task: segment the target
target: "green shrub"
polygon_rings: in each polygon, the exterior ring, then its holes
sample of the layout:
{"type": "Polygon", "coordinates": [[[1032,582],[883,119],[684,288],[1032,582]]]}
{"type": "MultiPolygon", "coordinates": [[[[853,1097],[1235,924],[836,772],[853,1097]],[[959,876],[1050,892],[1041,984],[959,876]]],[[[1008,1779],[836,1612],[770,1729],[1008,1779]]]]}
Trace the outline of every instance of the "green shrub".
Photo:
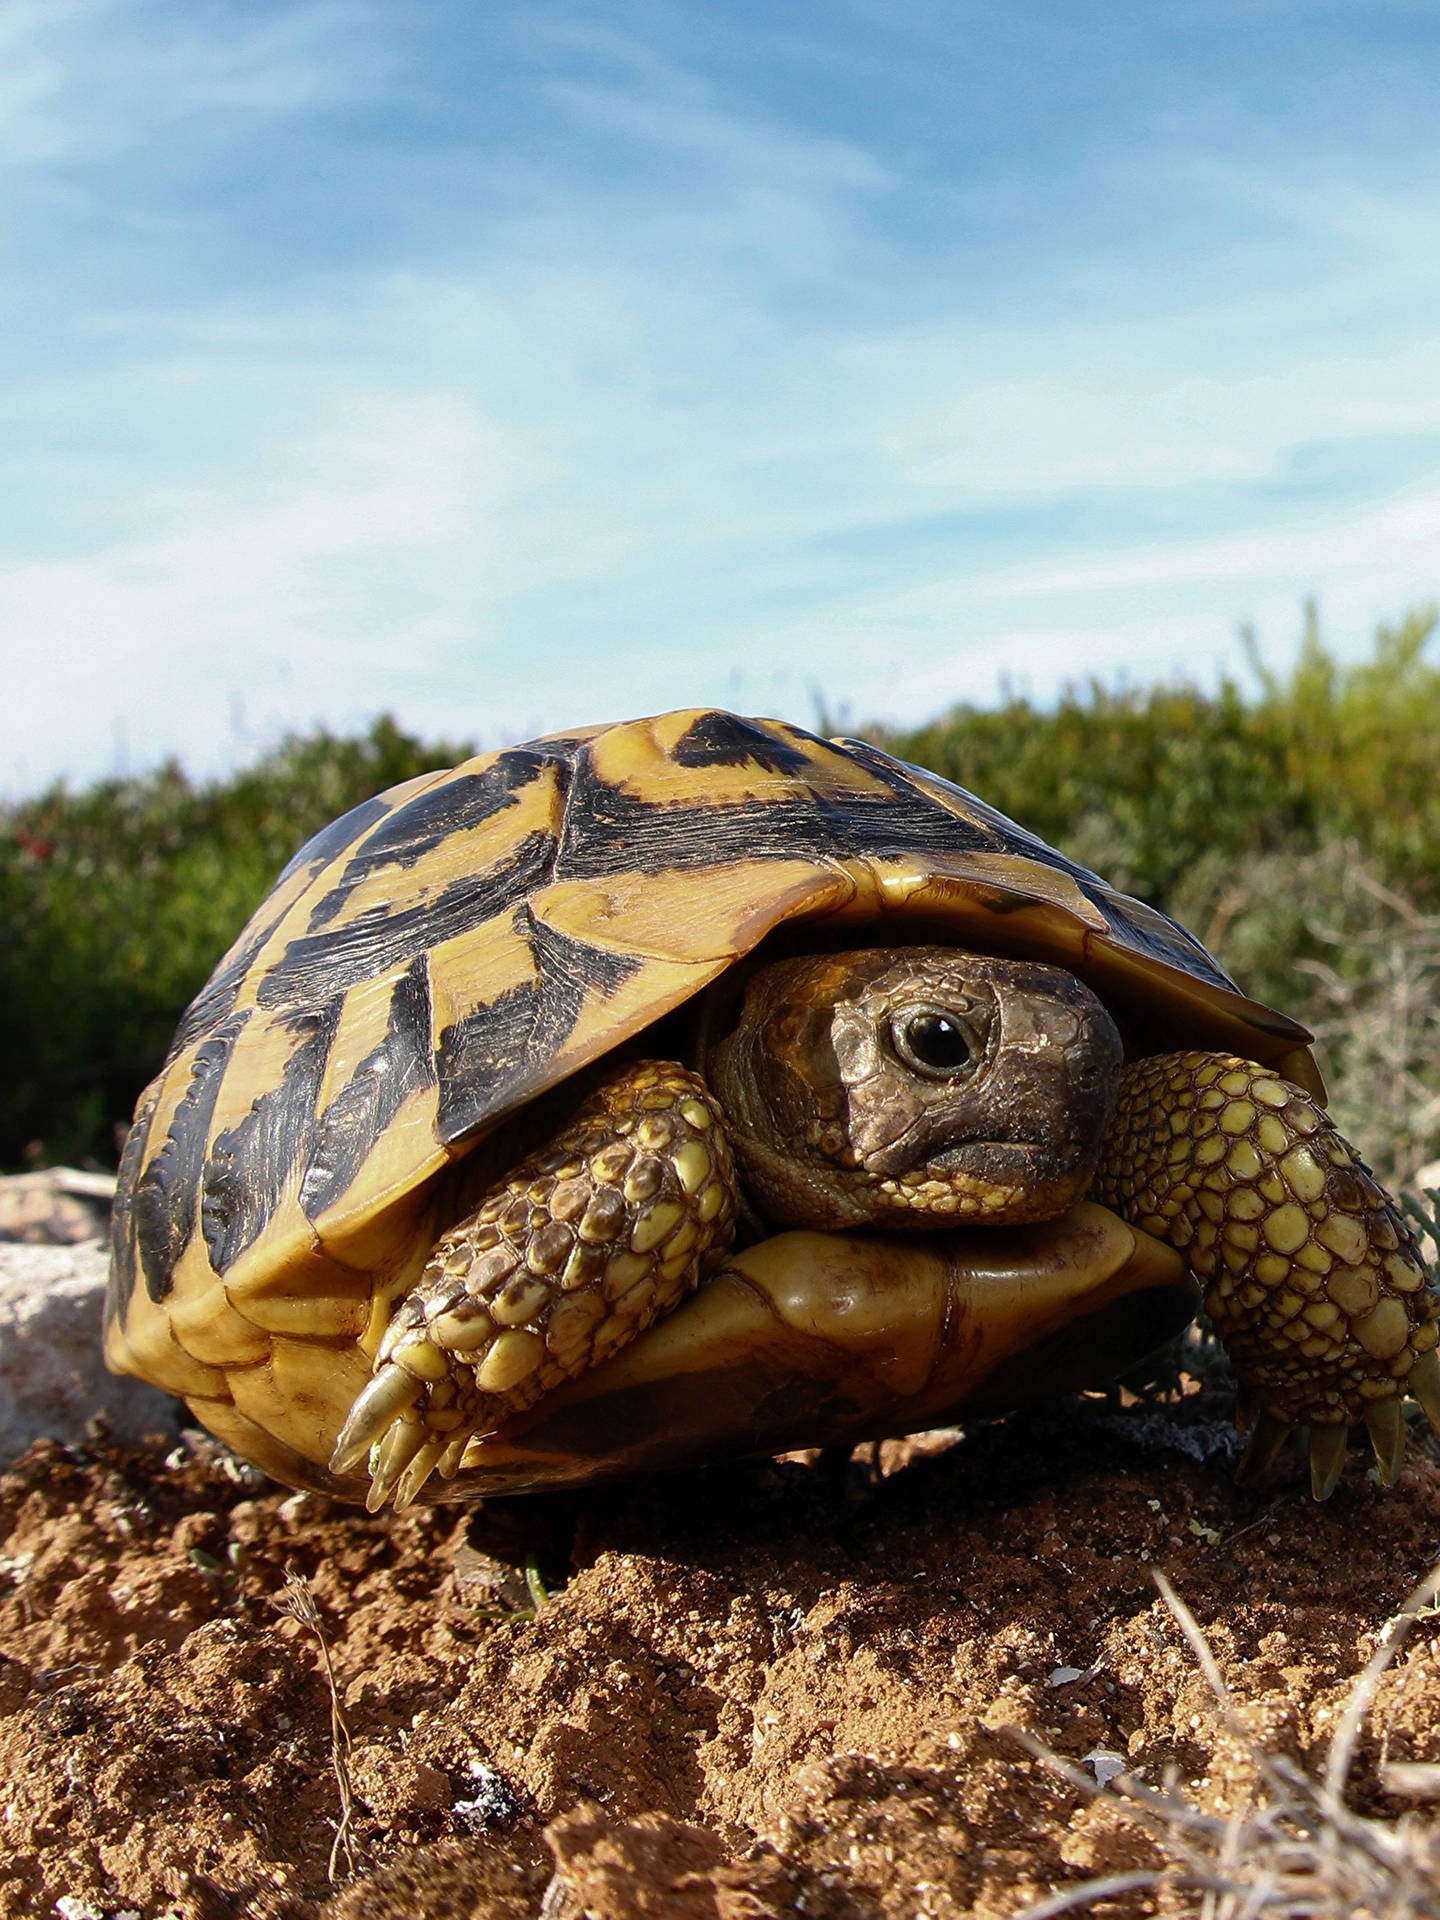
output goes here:
{"type": "Polygon", "coordinates": [[[1440,1156],[1440,913],[1425,913],[1386,884],[1354,841],[1336,840],[1312,852],[1290,850],[1244,857],[1237,862],[1219,893],[1189,905],[1183,893],[1175,906],[1255,997],[1280,1005],[1313,1028],[1336,1122],[1361,1148],[1382,1179],[1393,1185],[1412,1181],[1420,1167],[1440,1156]]]}
{"type": "Polygon", "coordinates": [[[1395,628],[1381,626],[1369,659],[1341,664],[1324,646],[1311,608],[1295,665],[1285,676],[1264,669],[1248,645],[1259,691],[1250,693],[1228,677],[1214,693],[1189,685],[1109,688],[1098,682],[1067,689],[1052,709],[1015,696],[993,709],[962,706],[916,730],[869,729],[869,738],[972,789],[1124,888],[1164,908],[1195,889],[1196,872],[1216,891],[1239,856],[1352,840],[1392,883],[1425,903],[1440,898],[1440,786],[1434,774],[1440,734],[1440,671],[1423,653],[1437,622],[1434,610],[1417,611],[1395,628]]]}

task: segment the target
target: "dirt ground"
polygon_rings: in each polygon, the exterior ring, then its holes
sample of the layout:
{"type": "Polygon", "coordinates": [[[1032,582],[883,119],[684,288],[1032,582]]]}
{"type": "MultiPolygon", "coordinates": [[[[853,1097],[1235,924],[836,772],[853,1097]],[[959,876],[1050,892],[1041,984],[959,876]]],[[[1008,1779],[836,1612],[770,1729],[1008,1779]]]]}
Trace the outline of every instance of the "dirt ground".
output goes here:
{"type": "MultiPolygon", "coordinates": [[[[1417,1435],[1398,1488],[1380,1491],[1357,1451],[1331,1503],[1317,1509],[1290,1462],[1257,1491],[1236,1490],[1222,1405],[1198,1391],[1171,1409],[1119,1412],[1098,1400],[856,1453],[652,1479],[571,1496],[371,1518],[313,1495],[286,1495],[198,1435],[140,1450],[38,1444],[0,1482],[4,1591],[0,1631],[0,1912],[7,1916],[335,1916],[746,1920],[791,1912],[824,1920],[1014,1915],[1058,1887],[1154,1862],[1151,1843],[1024,1748],[1025,1730],[1093,1776],[1120,1770],[1158,1786],[1170,1768],[1204,1805],[1226,1809],[1251,1780],[1150,1570],[1162,1568],[1204,1627],[1245,1719],[1275,1751],[1319,1766],[1352,1681],[1388,1617],[1440,1553],[1440,1462],[1417,1435]],[[326,1657],[338,1692],[349,1817],[330,1866],[342,1804],[326,1657]],[[550,1589],[532,1618],[520,1565],[531,1560],[550,1589]],[[283,1607],[312,1599],[323,1637],[283,1607]]],[[[1440,1613],[1429,1610],[1383,1683],[1351,1786],[1357,1809],[1393,1820],[1407,1808],[1379,1785],[1379,1761],[1440,1761],[1440,1613]]],[[[1192,1910],[1180,1894],[1128,1892],[1097,1910],[1112,1916],[1192,1910]]]]}

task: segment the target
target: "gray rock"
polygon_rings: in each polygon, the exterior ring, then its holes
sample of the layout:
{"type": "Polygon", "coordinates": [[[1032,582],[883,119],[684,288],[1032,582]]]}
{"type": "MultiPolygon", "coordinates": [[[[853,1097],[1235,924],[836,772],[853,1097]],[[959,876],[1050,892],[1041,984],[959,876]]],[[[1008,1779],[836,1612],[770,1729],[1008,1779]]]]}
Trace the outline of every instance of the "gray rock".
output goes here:
{"type": "Polygon", "coordinates": [[[107,1232],[116,1179],[115,1175],[58,1167],[18,1175],[0,1176],[0,1242],[13,1241],[37,1244],[69,1244],[90,1240],[107,1232]]]}
{"type": "Polygon", "coordinates": [[[101,1357],[100,1330],[108,1257],[103,1241],[67,1245],[0,1244],[0,1462],[8,1461],[38,1436],[74,1443],[84,1439],[87,1422],[100,1415],[119,1439],[137,1439],[145,1434],[174,1432],[174,1400],[148,1385],[109,1374],[101,1357]]]}

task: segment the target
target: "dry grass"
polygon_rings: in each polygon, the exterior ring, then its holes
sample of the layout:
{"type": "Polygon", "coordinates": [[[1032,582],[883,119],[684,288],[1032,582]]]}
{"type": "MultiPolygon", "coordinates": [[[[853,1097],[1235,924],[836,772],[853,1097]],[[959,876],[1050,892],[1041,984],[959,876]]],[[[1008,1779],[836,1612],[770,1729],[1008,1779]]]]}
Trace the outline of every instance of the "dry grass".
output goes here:
{"type": "Polygon", "coordinates": [[[354,1799],[348,1761],[352,1741],[342,1710],[328,1644],[315,1600],[306,1578],[287,1567],[284,1593],[273,1601],[274,1606],[310,1631],[318,1644],[329,1691],[331,1706],[331,1763],[336,1781],[340,1810],[326,1871],[332,1885],[337,1883],[337,1864],[344,1855],[346,1878],[353,1877],[357,1869],[350,1832],[354,1816],[354,1799]]]}
{"type": "MultiPolygon", "coordinates": [[[[1173,1776],[1158,1790],[1127,1774],[1105,1788],[1039,1743],[1020,1735],[1032,1752],[1090,1800],[1101,1802],[1148,1838],[1163,1864],[1082,1882],[1026,1909],[1016,1920],[1043,1920],[1137,1891],[1164,1897],[1162,1910],[1206,1920],[1440,1920],[1440,1824],[1408,1812],[1392,1822],[1359,1815],[1346,1802],[1350,1771],[1380,1683],[1418,1615],[1440,1599],[1440,1570],[1437,1565],[1388,1622],[1342,1713],[1319,1777],[1261,1747],[1239,1717],[1212,1650],[1189,1610],[1158,1571],[1154,1578],[1214,1695],[1221,1727],[1245,1757],[1254,1785],[1247,1808],[1231,1815],[1210,1814],[1180,1790],[1173,1776]]],[[[1381,1765],[1381,1782],[1391,1793],[1433,1797],[1440,1788],[1440,1767],[1423,1764],[1381,1765]]]]}
{"type": "Polygon", "coordinates": [[[1341,1067],[1333,1097],[1338,1117],[1375,1142],[1373,1152],[1384,1155],[1392,1177],[1433,1157],[1440,1125],[1440,1092],[1435,1067],[1440,1057],[1440,917],[1423,914],[1385,887],[1350,848],[1339,850],[1348,863],[1348,883],[1369,907],[1368,924],[1348,931],[1312,918],[1312,930],[1336,953],[1347,952],[1349,968],[1318,958],[1297,961],[1297,971],[1315,983],[1311,1012],[1319,1042],[1341,1067]]]}
{"type": "Polygon", "coordinates": [[[1409,1182],[1424,1163],[1440,1156],[1440,915],[1427,914],[1387,885],[1353,842],[1336,842],[1313,854],[1263,854],[1238,863],[1218,886],[1199,877],[1180,913],[1248,989],[1310,1025],[1317,1035],[1335,1119],[1389,1186],[1409,1182]]]}

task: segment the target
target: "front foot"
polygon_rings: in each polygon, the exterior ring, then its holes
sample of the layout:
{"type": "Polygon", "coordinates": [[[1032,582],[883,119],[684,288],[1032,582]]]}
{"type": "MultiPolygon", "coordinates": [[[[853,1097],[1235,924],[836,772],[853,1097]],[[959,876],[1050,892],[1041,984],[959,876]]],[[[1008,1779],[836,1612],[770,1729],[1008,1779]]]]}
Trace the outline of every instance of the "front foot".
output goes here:
{"type": "Polygon", "coordinates": [[[372,1379],[356,1398],[329,1462],[334,1473],[349,1473],[370,1455],[371,1482],[366,1505],[374,1512],[392,1494],[398,1510],[414,1501],[433,1471],[452,1479],[471,1448],[565,1381],[609,1358],[675,1305],[724,1254],[733,1235],[736,1185],[719,1109],[698,1076],[671,1062],[631,1063],[602,1084],[549,1146],[527,1157],[475,1209],[440,1238],[419,1281],[398,1308],[380,1344],[372,1379]]]}
{"type": "Polygon", "coordinates": [[[1127,1067],[1092,1195],[1184,1252],[1203,1285],[1205,1307],[1236,1367],[1255,1426],[1241,1473],[1263,1469],[1295,1427],[1308,1426],[1312,1491],[1325,1500],[1339,1479],[1351,1426],[1365,1423],[1385,1485],[1397,1478],[1404,1451],[1403,1395],[1409,1390],[1440,1433],[1440,1308],[1411,1227],[1322,1109],[1301,1090],[1254,1063],[1226,1055],[1192,1052],[1143,1058],[1127,1067]]]}

